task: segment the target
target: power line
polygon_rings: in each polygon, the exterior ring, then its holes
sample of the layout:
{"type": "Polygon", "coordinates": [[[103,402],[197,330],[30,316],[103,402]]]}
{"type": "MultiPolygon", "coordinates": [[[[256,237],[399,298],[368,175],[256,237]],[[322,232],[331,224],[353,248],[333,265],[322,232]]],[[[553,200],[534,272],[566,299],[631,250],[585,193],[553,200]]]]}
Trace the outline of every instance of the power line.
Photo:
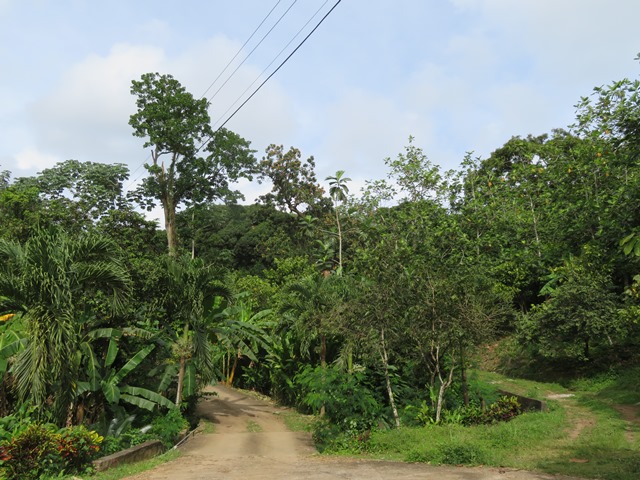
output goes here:
{"type": "Polygon", "coordinates": [[[294,0],[290,6],[286,10],[279,18],[275,24],[270,28],[258,43],[235,69],[227,79],[209,99],[209,101],[212,101],[233,76],[242,66],[246,61],[262,43],[267,37],[286,15],[297,2],[297,0],[294,0]]]}
{"type": "Polygon", "coordinates": [[[282,54],[289,46],[318,14],[322,9],[328,2],[328,0],[325,0],[324,2],[316,11],[289,41],[280,51],[274,58],[253,81],[238,97],[227,109],[214,124],[215,125],[227,115],[227,114],[253,86],[260,78],[271,66],[282,54]]]}
{"type": "MultiPolygon", "coordinates": [[[[254,97],[257,93],[284,65],[301,47],[319,27],[324,21],[334,10],[342,0],[338,0],[333,6],[322,18],[316,25],[298,45],[280,64],[258,87],[225,121],[225,122],[216,129],[216,132],[222,129],[238,112],[242,108],[254,97]]],[[[206,140],[195,152],[199,152],[206,143],[206,140]]]]}
{"type": "MultiPolygon", "coordinates": [[[[238,56],[266,21],[281,2],[281,0],[278,0],[275,4],[249,37],[244,43],[238,50],[233,57],[227,64],[224,68],[202,94],[200,98],[204,97],[207,93],[220,78],[238,56]]],[[[271,29],[260,41],[256,47],[257,48],[271,31],[271,29]]],[[[248,57],[247,56],[240,65],[244,63],[248,57]]],[[[282,15],[276,24],[282,19],[282,15]]],[[[235,73],[235,69],[234,71],[229,78],[235,73]]],[[[286,14],[291,7],[284,13],[286,14]]],[[[215,96],[218,92],[213,95],[215,96]]]]}
{"type": "MultiPolygon", "coordinates": [[[[200,98],[204,97],[207,93],[224,73],[267,20],[282,0],[278,0],[275,4],[263,19],[253,32],[223,69],[209,86],[203,93],[200,98]]],[[[255,50],[265,39],[295,4],[298,0],[294,0],[287,10],[284,12],[268,32],[264,35],[260,41],[235,70],[231,74],[225,82],[214,94],[211,98],[215,97],[220,90],[244,63],[255,50]]],[[[144,173],[141,174],[129,181],[124,189],[127,190],[137,181],[142,177],[144,173]]],[[[146,162],[150,159],[150,155],[148,155],[146,161],[138,165],[136,169],[130,174],[132,176],[143,167],[146,162]]]]}
{"type": "MultiPolygon", "coordinates": [[[[338,0],[331,8],[320,20],[315,26],[296,47],[278,66],[253,92],[243,103],[214,131],[216,132],[220,131],[262,88],[292,57],[313,34],[342,1],[343,0],[338,0]]],[[[211,138],[210,135],[196,150],[196,154],[202,149],[211,138]]],[[[294,0],[294,2],[280,18],[276,24],[280,21],[297,1],[298,0],[294,0]]],[[[263,38],[260,43],[264,40],[268,34],[272,31],[275,26],[275,24],[263,38]]],[[[287,46],[299,35],[300,30],[287,45],[287,46]]],[[[305,25],[305,26],[317,15],[317,11],[305,25]]],[[[131,182],[129,186],[133,184],[138,178],[137,178],[131,182]]],[[[229,78],[232,76],[239,67],[237,67],[229,78]]],[[[281,55],[282,51],[275,57],[277,58],[281,55]]],[[[215,96],[220,89],[211,97],[215,96]]],[[[250,53],[258,47],[256,46],[250,53]]],[[[322,7],[327,3],[326,0],[322,7]]],[[[269,65],[270,65],[274,62],[272,61],[269,65]]]]}

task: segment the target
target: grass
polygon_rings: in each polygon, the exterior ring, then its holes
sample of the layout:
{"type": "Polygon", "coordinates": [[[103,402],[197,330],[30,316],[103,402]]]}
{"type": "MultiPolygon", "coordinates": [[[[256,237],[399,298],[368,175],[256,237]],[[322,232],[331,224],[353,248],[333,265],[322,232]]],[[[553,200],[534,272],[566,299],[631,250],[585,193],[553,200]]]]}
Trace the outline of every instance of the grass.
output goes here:
{"type": "Polygon", "coordinates": [[[159,465],[179,458],[181,454],[179,450],[175,449],[172,449],[165,453],[148,460],[129,464],[125,464],[105,471],[96,473],[90,477],[82,477],[86,479],[91,478],[91,480],[118,480],[130,476],[135,475],[154,468],[159,465]]]}
{"type": "Polygon", "coordinates": [[[203,418],[201,418],[198,424],[198,428],[201,433],[206,434],[211,434],[215,433],[215,424],[212,422],[203,418]]]}
{"type": "Polygon", "coordinates": [[[569,387],[570,389],[592,394],[596,397],[606,402],[621,404],[634,404],[640,402],[640,367],[635,367],[617,371],[613,370],[588,378],[580,378],[575,380],[570,383],[569,387]]]}
{"type": "Polygon", "coordinates": [[[288,429],[293,432],[311,432],[315,418],[315,417],[311,415],[305,415],[298,412],[294,410],[287,409],[279,412],[278,413],[283,419],[288,429]]]}
{"type": "Polygon", "coordinates": [[[428,462],[434,464],[494,465],[536,470],[538,456],[547,456],[553,453],[555,443],[563,436],[562,429],[565,422],[564,412],[559,408],[547,413],[526,413],[507,423],[469,427],[450,425],[407,428],[373,433],[369,445],[369,451],[379,458],[394,460],[417,462],[428,462]]]}
{"type": "Polygon", "coordinates": [[[448,425],[420,427],[405,427],[400,429],[373,432],[367,450],[373,458],[439,464],[453,464],[498,466],[587,478],[598,478],[608,480],[638,480],[640,470],[640,428],[635,428],[635,438],[631,443],[625,435],[626,423],[612,405],[621,403],[634,404],[640,400],[640,368],[631,368],[619,373],[610,373],[588,379],[573,381],[569,389],[556,383],[542,383],[529,380],[511,379],[495,373],[474,372],[476,382],[483,383],[518,394],[547,401],[548,410],[542,413],[526,413],[509,422],[494,425],[467,427],[448,425]],[[549,394],[570,394],[574,396],[557,400],[546,399],[549,394]]]}
{"type": "Polygon", "coordinates": [[[247,423],[247,431],[251,433],[258,433],[263,431],[262,426],[255,422],[256,421],[249,420],[247,423]]]}

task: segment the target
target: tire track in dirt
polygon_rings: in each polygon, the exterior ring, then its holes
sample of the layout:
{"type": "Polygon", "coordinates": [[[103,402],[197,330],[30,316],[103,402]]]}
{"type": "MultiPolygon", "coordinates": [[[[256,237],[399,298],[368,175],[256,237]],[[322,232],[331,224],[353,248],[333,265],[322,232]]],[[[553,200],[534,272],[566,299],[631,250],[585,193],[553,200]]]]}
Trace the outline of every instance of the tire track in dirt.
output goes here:
{"type": "Polygon", "coordinates": [[[632,444],[637,440],[640,429],[640,404],[628,405],[617,404],[613,406],[621,415],[626,424],[625,431],[625,438],[632,444]]]}
{"type": "Polygon", "coordinates": [[[124,480],[198,480],[211,479],[240,480],[267,479],[312,480],[348,479],[355,480],[385,480],[390,478],[408,480],[428,479],[439,480],[560,480],[564,477],[498,468],[435,467],[431,465],[369,460],[356,458],[318,456],[309,433],[289,431],[277,414],[279,410],[269,403],[221,386],[211,389],[217,393],[215,397],[203,399],[198,408],[199,414],[216,425],[215,433],[199,433],[180,447],[182,455],[174,461],[168,462],[144,473],[129,477],[124,480]]]}
{"type": "Polygon", "coordinates": [[[546,398],[557,401],[562,405],[564,410],[567,414],[567,419],[570,427],[566,430],[569,440],[574,441],[582,434],[585,429],[590,429],[595,428],[597,421],[594,414],[588,408],[578,405],[576,400],[574,394],[559,394],[547,393],[546,398]]]}

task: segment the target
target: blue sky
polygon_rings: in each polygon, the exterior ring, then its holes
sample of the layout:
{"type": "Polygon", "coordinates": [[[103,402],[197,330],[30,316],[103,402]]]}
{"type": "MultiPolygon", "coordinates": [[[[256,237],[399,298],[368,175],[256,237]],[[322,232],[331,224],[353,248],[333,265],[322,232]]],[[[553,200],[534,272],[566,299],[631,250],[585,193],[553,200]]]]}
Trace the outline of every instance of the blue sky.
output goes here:
{"type": "MultiPolygon", "coordinates": [[[[514,135],[541,134],[572,123],[575,104],[595,87],[624,77],[637,78],[640,65],[633,59],[640,50],[637,22],[640,17],[640,1],[628,0],[344,0],[299,51],[227,125],[249,140],[261,157],[268,143],[294,146],[315,157],[319,179],[345,169],[355,187],[386,174],[384,159],[401,152],[411,134],[433,162],[446,169],[456,168],[468,150],[484,157],[514,135]]],[[[0,0],[0,170],[10,170],[14,176],[31,175],[64,159],[128,164],[134,181],[145,175],[141,166],[148,157],[141,140],[132,136],[128,121],[136,106],[129,92],[131,80],[150,70],[174,75],[193,94],[200,97],[274,5],[276,0],[197,1],[139,0],[0,0]]],[[[211,117],[216,123],[315,11],[325,14],[336,0],[298,0],[281,22],[212,100],[211,117]]],[[[264,27],[240,55],[241,60],[294,0],[281,0],[264,27]]],[[[266,186],[242,185],[249,200],[266,186]]],[[[219,88],[220,80],[207,95],[219,88]]]]}

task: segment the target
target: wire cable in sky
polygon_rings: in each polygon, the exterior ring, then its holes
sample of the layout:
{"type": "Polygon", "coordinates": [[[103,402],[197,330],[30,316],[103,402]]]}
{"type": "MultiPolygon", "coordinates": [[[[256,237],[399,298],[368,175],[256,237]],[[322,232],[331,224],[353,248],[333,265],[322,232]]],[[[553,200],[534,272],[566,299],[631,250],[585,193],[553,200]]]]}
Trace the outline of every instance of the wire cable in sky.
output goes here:
{"type": "Polygon", "coordinates": [[[328,2],[328,0],[325,0],[324,2],[316,11],[280,51],[274,58],[253,81],[238,97],[216,121],[214,125],[218,124],[234,107],[241,99],[253,86],[271,66],[282,54],[300,34],[317,15],[328,2]]]}
{"type": "Polygon", "coordinates": [[[255,29],[253,32],[231,59],[224,68],[207,88],[202,94],[200,98],[203,98],[219,79],[243,50],[266,21],[281,2],[281,0],[278,0],[265,17],[255,29]]]}
{"type": "MultiPolygon", "coordinates": [[[[200,97],[202,99],[234,61],[243,49],[250,41],[266,21],[281,2],[281,0],[278,0],[268,13],[241,47],[200,97]]],[[[214,94],[211,98],[215,97],[220,90],[244,63],[255,50],[265,39],[295,4],[298,0],[294,0],[292,4],[288,8],[281,16],[272,27],[262,38],[259,42],[236,69],[231,74],[219,89],[214,94]]],[[[144,175],[144,171],[142,173],[128,182],[125,188],[127,190],[144,175]]],[[[132,176],[143,167],[144,164],[150,160],[150,154],[146,160],[135,169],[131,174],[132,176]]],[[[201,147],[197,150],[199,151],[201,147]]]]}
{"type": "MultiPolygon", "coordinates": [[[[310,32],[305,37],[298,45],[280,64],[258,87],[216,130],[217,131],[221,130],[240,110],[242,108],[255,96],[258,92],[287,62],[301,47],[311,36],[342,1],[343,0],[338,0],[333,6],[322,18],[310,32]]],[[[197,150],[198,153],[200,150],[206,143],[206,140],[197,150]]]]}
{"type": "Polygon", "coordinates": [[[276,22],[266,33],[247,55],[242,61],[233,71],[229,76],[223,83],[214,93],[208,100],[211,102],[217,95],[220,91],[229,81],[234,75],[242,66],[246,61],[263,42],[297,2],[297,0],[294,0],[292,3],[278,19],[276,22]]]}

